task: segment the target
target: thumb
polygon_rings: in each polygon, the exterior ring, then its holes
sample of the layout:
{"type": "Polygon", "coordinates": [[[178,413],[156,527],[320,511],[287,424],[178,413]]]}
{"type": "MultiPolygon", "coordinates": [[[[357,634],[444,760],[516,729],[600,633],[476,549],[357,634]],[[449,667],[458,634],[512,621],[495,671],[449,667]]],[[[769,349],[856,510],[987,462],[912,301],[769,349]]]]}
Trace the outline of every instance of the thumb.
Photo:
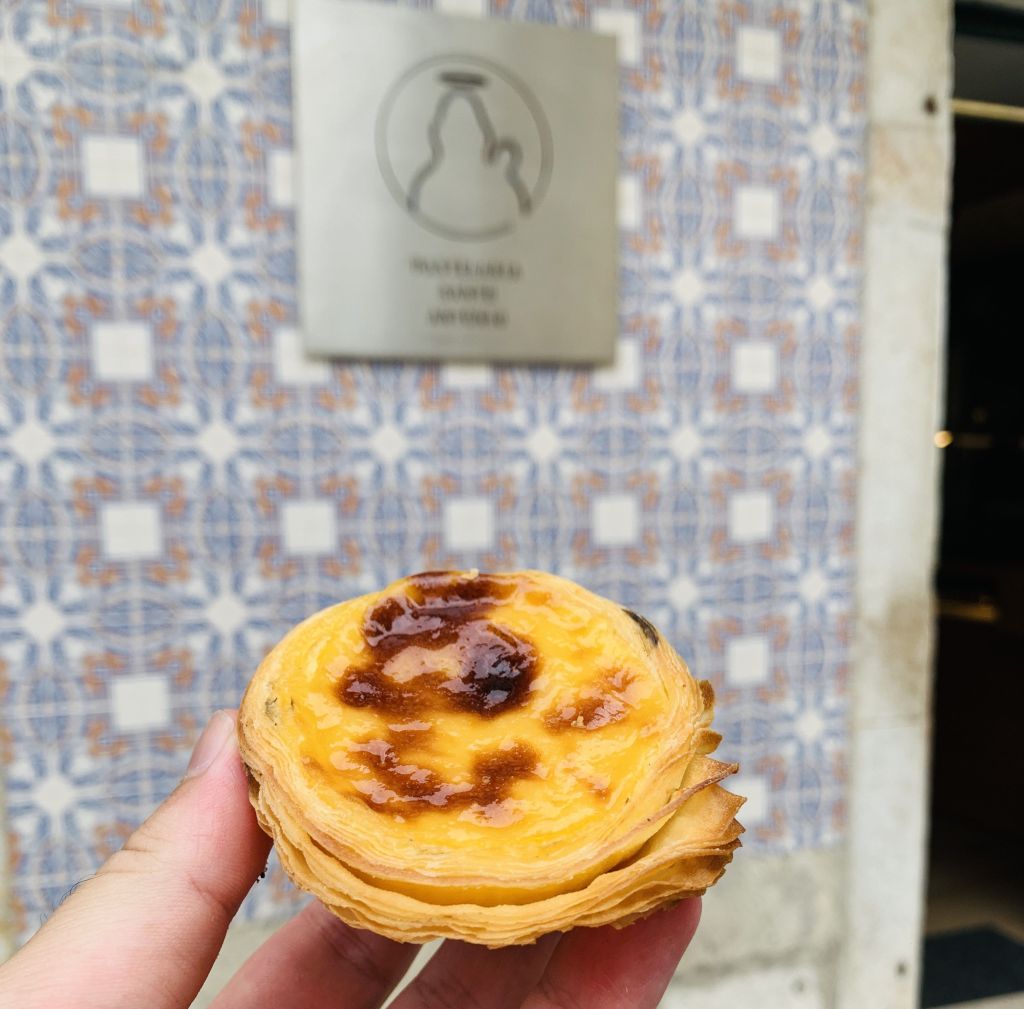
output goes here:
{"type": "Polygon", "coordinates": [[[199,739],[183,782],[94,877],[79,887],[19,954],[0,969],[0,1002],[30,1009],[69,1004],[84,1009],[186,1009],[210,971],[232,917],[265,863],[270,843],[260,829],[248,801],[246,780],[235,742],[235,712],[217,711],[199,739]]]}

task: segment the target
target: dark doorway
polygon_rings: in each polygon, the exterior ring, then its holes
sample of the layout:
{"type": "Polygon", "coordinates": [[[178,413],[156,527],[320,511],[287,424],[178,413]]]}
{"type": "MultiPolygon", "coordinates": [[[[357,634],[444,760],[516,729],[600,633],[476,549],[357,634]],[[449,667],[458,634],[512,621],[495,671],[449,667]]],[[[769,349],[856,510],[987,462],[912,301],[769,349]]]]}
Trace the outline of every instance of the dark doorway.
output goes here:
{"type": "Polygon", "coordinates": [[[936,650],[931,820],[924,1005],[940,1005],[1017,991],[1024,963],[1024,885],[1020,852],[1024,847],[1024,537],[1024,15],[974,4],[957,4],[955,153],[949,263],[948,344],[945,422],[935,441],[944,451],[941,540],[937,584],[939,604],[936,650]]]}

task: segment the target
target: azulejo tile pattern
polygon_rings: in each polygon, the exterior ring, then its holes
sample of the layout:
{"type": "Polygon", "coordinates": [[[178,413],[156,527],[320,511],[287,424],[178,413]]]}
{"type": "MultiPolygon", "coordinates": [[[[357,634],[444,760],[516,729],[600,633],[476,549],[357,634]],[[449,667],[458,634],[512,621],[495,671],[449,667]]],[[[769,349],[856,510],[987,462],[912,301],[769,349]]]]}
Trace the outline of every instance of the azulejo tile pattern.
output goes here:
{"type": "MultiPolygon", "coordinates": [[[[780,851],[836,843],[843,831],[851,580],[864,131],[865,11],[861,0],[437,0],[444,10],[596,28],[620,37],[621,73],[621,337],[616,367],[600,370],[321,364],[303,358],[298,336],[287,5],[279,0],[9,0],[0,11],[0,680],[16,932],[24,938],[175,784],[197,732],[214,707],[234,704],[256,661],[290,624],[322,606],[425,566],[540,567],[558,571],[649,615],[719,691],[726,756],[742,760],[750,847],[780,851]]],[[[284,911],[297,900],[276,868],[246,904],[251,916],[284,911]]]]}

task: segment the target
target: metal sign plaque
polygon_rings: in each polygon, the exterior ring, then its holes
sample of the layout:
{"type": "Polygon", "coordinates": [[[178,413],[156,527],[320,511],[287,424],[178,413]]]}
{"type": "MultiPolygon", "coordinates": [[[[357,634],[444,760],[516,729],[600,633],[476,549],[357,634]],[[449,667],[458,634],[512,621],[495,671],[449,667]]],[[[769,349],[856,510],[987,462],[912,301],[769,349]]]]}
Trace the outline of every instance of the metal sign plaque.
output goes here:
{"type": "Polygon", "coordinates": [[[293,42],[299,170],[299,263],[302,325],[311,353],[357,357],[602,363],[612,359],[617,327],[617,197],[618,71],[614,39],[582,31],[457,17],[341,0],[296,0],[293,42]]]}

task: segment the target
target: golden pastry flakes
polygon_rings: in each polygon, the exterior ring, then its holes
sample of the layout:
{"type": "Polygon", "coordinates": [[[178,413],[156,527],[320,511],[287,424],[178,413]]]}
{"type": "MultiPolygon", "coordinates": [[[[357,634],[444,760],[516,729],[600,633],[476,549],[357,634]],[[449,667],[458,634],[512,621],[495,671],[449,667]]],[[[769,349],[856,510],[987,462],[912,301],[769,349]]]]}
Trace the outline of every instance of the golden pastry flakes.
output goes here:
{"type": "Polygon", "coordinates": [[[264,660],[246,692],[239,718],[240,749],[250,774],[252,803],[291,878],[349,924],[409,942],[449,937],[495,946],[529,942],[550,931],[611,923],[620,926],[686,896],[701,893],[722,874],[743,830],[733,817],[743,801],[717,785],[737,768],[709,758],[721,738],[711,729],[713,697],[647,620],[566,580],[539,571],[511,573],[429,572],[401,580],[381,592],[348,601],[318,613],[291,631],[264,660]]]}

